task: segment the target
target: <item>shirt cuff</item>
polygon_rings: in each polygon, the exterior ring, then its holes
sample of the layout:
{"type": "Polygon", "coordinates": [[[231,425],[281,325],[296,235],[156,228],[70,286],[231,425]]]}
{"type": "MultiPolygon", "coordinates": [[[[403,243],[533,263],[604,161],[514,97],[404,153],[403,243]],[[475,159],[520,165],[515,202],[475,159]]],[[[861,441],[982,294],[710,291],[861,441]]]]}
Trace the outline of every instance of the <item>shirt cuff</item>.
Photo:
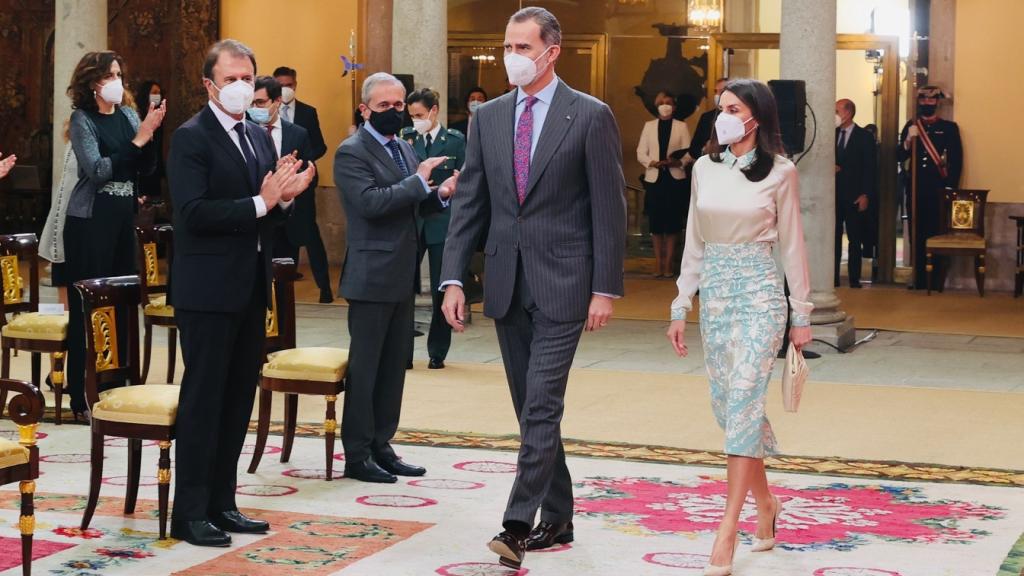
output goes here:
{"type": "Polygon", "coordinates": [[[292,200],[279,202],[279,205],[281,208],[286,210],[292,206],[295,201],[294,197],[292,200]]]}
{"type": "Polygon", "coordinates": [[[260,195],[252,196],[255,207],[257,219],[266,216],[268,210],[265,202],[260,195]]]}
{"type": "Polygon", "coordinates": [[[683,308],[676,309],[671,309],[671,320],[675,321],[678,320],[686,320],[687,318],[688,310],[683,308]]]}
{"type": "Polygon", "coordinates": [[[440,292],[444,292],[448,285],[454,285],[462,288],[464,287],[462,282],[457,280],[449,280],[441,283],[438,289],[440,292]]]}
{"type": "Polygon", "coordinates": [[[417,174],[416,175],[417,177],[420,181],[427,195],[430,195],[432,192],[426,180],[421,175],[417,174]]]}
{"type": "Polygon", "coordinates": [[[593,295],[597,295],[607,297],[613,299],[618,299],[622,297],[618,295],[617,295],[600,292],[592,292],[593,295]]]}

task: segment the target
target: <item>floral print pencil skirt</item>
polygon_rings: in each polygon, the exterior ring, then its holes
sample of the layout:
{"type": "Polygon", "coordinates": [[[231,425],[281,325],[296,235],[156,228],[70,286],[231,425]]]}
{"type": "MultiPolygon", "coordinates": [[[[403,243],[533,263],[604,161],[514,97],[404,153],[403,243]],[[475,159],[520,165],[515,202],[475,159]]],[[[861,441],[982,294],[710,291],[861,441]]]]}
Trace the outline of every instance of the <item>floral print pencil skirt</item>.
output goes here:
{"type": "Polygon", "coordinates": [[[777,454],[777,443],[765,411],[767,388],[786,325],[787,307],[770,242],[734,244],[706,244],[700,283],[700,320],[706,367],[709,379],[713,412],[718,423],[725,431],[725,453],[729,455],[761,458],[777,454]]]}

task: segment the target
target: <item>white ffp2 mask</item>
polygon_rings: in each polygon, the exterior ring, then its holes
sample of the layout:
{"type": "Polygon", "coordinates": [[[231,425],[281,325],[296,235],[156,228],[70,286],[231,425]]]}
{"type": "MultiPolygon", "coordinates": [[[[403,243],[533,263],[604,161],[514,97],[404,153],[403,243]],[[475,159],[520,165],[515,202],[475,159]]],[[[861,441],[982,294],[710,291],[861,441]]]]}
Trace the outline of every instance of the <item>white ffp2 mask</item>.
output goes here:
{"type": "Polygon", "coordinates": [[[512,52],[504,56],[504,62],[506,69],[509,82],[513,85],[518,86],[528,86],[536,79],[540,71],[537,66],[536,61],[542,57],[550,50],[550,46],[536,58],[532,59],[517,53],[512,52]]]}
{"type": "Polygon", "coordinates": [[[252,103],[254,96],[254,86],[247,81],[237,80],[220,89],[214,84],[218,91],[219,95],[218,100],[222,107],[230,114],[240,115],[247,110],[252,103]]]}
{"type": "Polygon", "coordinates": [[[122,79],[116,78],[110,81],[109,81],[100,88],[99,94],[102,99],[110,104],[121,104],[123,99],[124,89],[122,79]]]}
{"type": "Polygon", "coordinates": [[[745,121],[741,120],[734,115],[723,112],[719,114],[715,122],[715,130],[719,144],[724,146],[738,142],[744,138],[749,133],[746,129],[746,124],[751,121],[753,117],[749,118],[745,121]]]}

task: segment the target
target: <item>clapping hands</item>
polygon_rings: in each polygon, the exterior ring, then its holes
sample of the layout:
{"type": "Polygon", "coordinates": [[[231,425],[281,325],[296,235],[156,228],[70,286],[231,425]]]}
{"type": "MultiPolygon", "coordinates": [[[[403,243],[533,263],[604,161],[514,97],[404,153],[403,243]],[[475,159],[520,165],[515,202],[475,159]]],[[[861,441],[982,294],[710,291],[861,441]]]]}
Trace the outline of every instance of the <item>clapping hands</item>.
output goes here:
{"type": "Polygon", "coordinates": [[[141,123],[135,138],[133,139],[133,143],[140,148],[151,141],[156,130],[162,125],[166,112],[166,105],[167,101],[165,98],[158,107],[150,103],[149,110],[146,117],[141,123]]]}
{"type": "Polygon", "coordinates": [[[17,157],[12,154],[3,159],[2,152],[0,152],[0,179],[6,177],[9,172],[13,167],[17,161],[17,157]]]}
{"type": "Polygon", "coordinates": [[[307,167],[300,171],[303,161],[298,159],[294,153],[283,156],[278,162],[276,171],[267,173],[263,181],[260,191],[260,195],[269,210],[281,202],[289,202],[308,188],[316,173],[315,163],[307,163],[307,167]]]}

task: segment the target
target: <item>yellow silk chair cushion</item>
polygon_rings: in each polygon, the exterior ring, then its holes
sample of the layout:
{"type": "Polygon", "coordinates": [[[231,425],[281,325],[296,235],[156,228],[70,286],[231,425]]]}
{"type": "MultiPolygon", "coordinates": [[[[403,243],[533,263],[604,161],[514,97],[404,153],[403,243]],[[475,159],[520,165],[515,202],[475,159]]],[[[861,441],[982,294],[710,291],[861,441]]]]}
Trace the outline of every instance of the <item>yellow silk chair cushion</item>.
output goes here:
{"type": "Polygon", "coordinates": [[[15,442],[0,438],[0,469],[7,468],[28,463],[30,458],[30,452],[27,448],[15,442]]]}
{"type": "Polygon", "coordinates": [[[148,384],[120,387],[100,393],[98,402],[93,406],[92,417],[105,421],[153,425],[171,425],[175,423],[180,389],[178,385],[158,384],[148,384]]]}
{"type": "Polygon", "coordinates": [[[166,303],[166,295],[160,295],[151,298],[149,303],[144,308],[144,314],[149,316],[174,317],[174,307],[166,303]]]}
{"type": "Polygon", "coordinates": [[[936,248],[961,249],[985,249],[985,238],[975,234],[948,234],[928,238],[926,242],[927,247],[936,248]]]}
{"type": "Polygon", "coordinates": [[[305,380],[325,382],[339,382],[344,378],[348,362],[348,350],[339,348],[325,347],[309,347],[283,350],[268,354],[268,361],[263,368],[263,376],[289,380],[305,380]]]}
{"type": "Polygon", "coordinates": [[[2,329],[2,335],[11,338],[33,339],[37,340],[60,341],[66,338],[69,319],[68,312],[61,315],[47,315],[32,312],[15,315],[2,329]]]}

